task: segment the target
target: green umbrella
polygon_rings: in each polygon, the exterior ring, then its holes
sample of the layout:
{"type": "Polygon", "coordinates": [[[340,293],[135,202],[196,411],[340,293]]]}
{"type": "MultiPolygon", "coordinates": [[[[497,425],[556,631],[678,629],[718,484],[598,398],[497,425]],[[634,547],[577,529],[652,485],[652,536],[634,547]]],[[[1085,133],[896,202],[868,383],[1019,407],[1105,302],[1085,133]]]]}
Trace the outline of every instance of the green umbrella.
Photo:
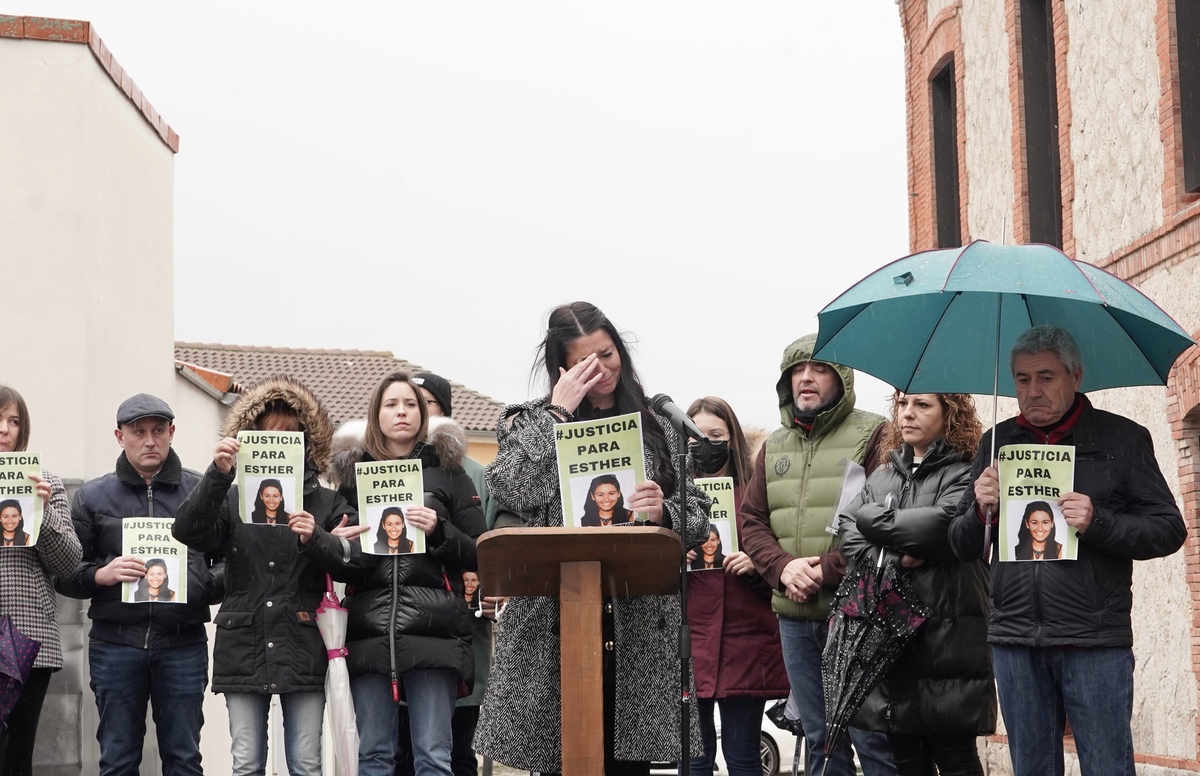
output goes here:
{"type": "Polygon", "coordinates": [[[1011,371],[1001,366],[1019,334],[1034,325],[1053,324],[1065,328],[1078,339],[1083,359],[1082,391],[1142,385],[1163,385],[1177,356],[1194,343],[1184,330],[1139,290],[1100,268],[1071,258],[1048,245],[995,245],[977,240],[966,247],[917,253],[882,267],[848,289],[819,313],[819,333],[814,357],[860,369],[907,393],[968,393],[1016,396],[1011,371]]]}

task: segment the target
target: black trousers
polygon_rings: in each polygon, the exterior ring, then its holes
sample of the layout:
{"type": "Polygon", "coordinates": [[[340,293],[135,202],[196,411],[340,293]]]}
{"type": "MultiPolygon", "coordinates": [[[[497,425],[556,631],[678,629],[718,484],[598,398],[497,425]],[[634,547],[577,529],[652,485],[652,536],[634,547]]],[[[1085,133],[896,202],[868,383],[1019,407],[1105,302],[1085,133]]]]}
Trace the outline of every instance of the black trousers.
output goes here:
{"type": "Polygon", "coordinates": [[[975,734],[947,734],[924,736],[889,734],[888,739],[891,746],[898,776],[982,776],[983,770],[979,759],[975,734]]]}
{"type": "Polygon", "coordinates": [[[0,738],[0,773],[4,776],[29,776],[33,773],[32,762],[36,735],[41,713],[51,676],[57,668],[33,668],[9,717],[7,731],[0,738]]]}

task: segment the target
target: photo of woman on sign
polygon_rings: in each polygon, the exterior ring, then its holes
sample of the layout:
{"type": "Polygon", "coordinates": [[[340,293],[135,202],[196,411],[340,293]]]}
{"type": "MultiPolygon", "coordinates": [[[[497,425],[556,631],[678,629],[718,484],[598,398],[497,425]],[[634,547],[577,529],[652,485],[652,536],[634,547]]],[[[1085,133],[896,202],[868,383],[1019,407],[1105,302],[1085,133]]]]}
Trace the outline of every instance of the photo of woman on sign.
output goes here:
{"type": "Polygon", "coordinates": [[[689,570],[723,569],[724,558],[722,541],[717,524],[709,523],[708,537],[696,552],[696,557],[689,564],[689,570]]]}
{"type": "Polygon", "coordinates": [[[30,537],[24,530],[23,510],[20,501],[16,499],[7,499],[0,502],[0,527],[2,527],[2,547],[23,547],[29,544],[30,537]]]}
{"type": "Polygon", "coordinates": [[[397,506],[389,506],[383,510],[378,528],[374,550],[375,554],[390,555],[413,553],[415,543],[407,538],[407,528],[404,518],[403,510],[397,506]]]}
{"type": "Polygon", "coordinates": [[[257,524],[278,525],[286,525],[288,521],[288,514],[285,508],[282,485],[279,479],[268,478],[260,482],[251,515],[251,522],[257,524]]]}
{"type": "Polygon", "coordinates": [[[589,487],[580,524],[585,527],[596,526],[607,526],[631,522],[634,514],[625,508],[620,483],[615,475],[605,474],[593,479],[589,487]]]}
{"type": "Polygon", "coordinates": [[[134,595],[134,602],[174,601],[176,593],[170,587],[170,582],[166,562],[160,558],[153,558],[146,561],[145,566],[145,576],[138,581],[137,588],[134,595]]]}
{"type": "Polygon", "coordinates": [[[1062,545],[1056,541],[1056,530],[1054,514],[1051,505],[1045,501],[1032,501],[1026,505],[1018,533],[1018,542],[1015,548],[1014,556],[1016,560],[1059,560],[1062,555],[1062,545]]]}

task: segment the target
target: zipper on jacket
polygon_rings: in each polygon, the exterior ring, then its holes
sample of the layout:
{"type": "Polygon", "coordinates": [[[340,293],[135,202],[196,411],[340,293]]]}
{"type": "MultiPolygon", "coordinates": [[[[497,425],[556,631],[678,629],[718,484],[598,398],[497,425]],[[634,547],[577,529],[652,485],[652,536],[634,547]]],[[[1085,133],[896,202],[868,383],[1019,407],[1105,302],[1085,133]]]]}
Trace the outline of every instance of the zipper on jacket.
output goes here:
{"type": "Polygon", "coordinates": [[[399,702],[398,677],[396,668],[395,641],[396,620],[398,605],[398,558],[388,558],[392,566],[392,591],[388,629],[389,639],[390,677],[394,702],[399,702]]]}
{"type": "MultiPolygon", "coordinates": [[[[154,602],[148,603],[148,616],[143,648],[148,650],[151,630],[153,621],[154,602]]],[[[154,500],[153,481],[151,480],[147,485],[147,493],[148,513],[147,517],[154,517],[154,500]]],[[[186,582],[186,573],[185,575],[185,584],[186,582]]]]}

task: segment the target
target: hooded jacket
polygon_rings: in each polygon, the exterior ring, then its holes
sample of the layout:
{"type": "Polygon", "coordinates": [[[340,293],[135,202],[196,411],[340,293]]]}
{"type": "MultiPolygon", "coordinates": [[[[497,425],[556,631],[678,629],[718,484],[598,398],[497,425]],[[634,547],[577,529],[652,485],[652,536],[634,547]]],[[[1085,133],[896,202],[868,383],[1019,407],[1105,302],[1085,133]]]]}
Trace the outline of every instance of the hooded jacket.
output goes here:
{"type": "Polygon", "coordinates": [[[744,549],[774,590],[772,607],[778,615],[804,620],[823,620],[829,616],[831,598],[841,578],[844,565],[833,535],[825,530],[834,524],[848,461],[870,469],[883,417],[856,409],[852,368],[830,363],[841,383],[842,395],[833,405],[816,415],[809,429],[796,419],[790,376],[794,366],[811,360],[817,335],[808,335],[793,342],[784,352],[777,389],[782,427],[771,434],[757,457],[741,510],[744,549]],[[779,579],[788,563],[799,557],[820,557],[824,584],[818,594],[801,604],[786,598],[779,579]]]}
{"type": "Polygon", "coordinates": [[[956,733],[986,735],[995,731],[997,700],[987,633],[989,569],[982,560],[960,562],[953,554],[946,534],[971,473],[968,461],[939,440],[932,444],[914,473],[912,469],[912,450],[909,446],[891,452],[888,464],[873,472],[862,491],[839,518],[839,539],[847,564],[877,564],[881,548],[891,557],[907,554],[925,560],[924,564],[906,571],[918,598],[931,609],[931,613],[892,668],[867,698],[854,721],[854,726],[882,732],[920,736],[956,733]],[[895,494],[896,506],[884,507],[888,494],[895,494]]]}
{"type": "MultiPolygon", "coordinates": [[[[1057,444],[1075,446],[1074,490],[1092,498],[1093,518],[1087,530],[1079,534],[1078,559],[1048,562],[998,562],[999,539],[993,541],[989,642],[996,644],[1031,647],[1130,647],[1133,643],[1131,619],[1133,561],[1170,555],[1181,547],[1188,533],[1176,502],[1158,467],[1149,431],[1129,419],[1093,408],[1086,396],[1079,395],[1083,406],[1078,421],[1057,444]]],[[[982,557],[985,527],[976,510],[973,484],[987,466],[993,430],[984,435],[971,470],[971,479],[950,528],[949,539],[955,554],[965,561],[982,557]]],[[[995,426],[996,449],[1011,444],[1045,444],[1045,437],[1013,418],[995,426]]]]}
{"type": "Polygon", "coordinates": [[[116,461],[115,471],[84,484],[76,494],[71,505],[71,518],[82,549],[82,560],[73,570],[56,580],[57,591],[69,597],[92,600],[87,614],[92,622],[90,638],[108,643],[147,649],[170,648],[205,643],[208,638],[203,624],[209,620],[209,605],[216,602],[220,564],[215,568],[201,551],[191,550],[187,553],[188,603],[125,603],[121,601],[122,585],[100,586],[95,583],[96,570],[123,554],[123,520],[129,518],[178,516],[178,508],[200,477],[197,472],[184,468],[173,448],[149,485],[122,453],[116,461]]]}
{"type": "MultiPolygon", "coordinates": [[[[409,670],[447,669],[469,688],[474,678],[474,655],[472,647],[472,616],[463,596],[462,571],[477,570],[475,539],[486,530],[479,497],[462,465],[467,446],[466,433],[449,418],[430,418],[426,441],[418,443],[409,457],[421,460],[425,504],[438,514],[438,525],[426,539],[426,553],[392,556],[364,553],[360,544],[354,543],[343,576],[350,584],[342,604],[349,610],[347,639],[349,675],[355,677],[374,672],[396,679],[409,670]]],[[[375,460],[364,447],[361,432],[349,434],[343,425],[327,476],[350,503],[357,503],[355,464],[375,460]]],[[[330,536],[322,536],[312,550],[336,559],[341,550],[330,536]]],[[[373,544],[376,538],[368,533],[365,540],[373,544]]]]}
{"type": "MultiPolygon", "coordinates": [[[[235,470],[225,473],[212,464],[177,513],[173,534],[190,547],[204,551],[227,551],[226,598],[216,618],[217,632],[213,655],[212,691],[270,693],[323,691],[328,658],[314,615],[326,588],[325,571],[341,574],[340,563],[315,556],[287,525],[253,525],[243,522],[235,470]]],[[[270,379],[247,391],[233,404],[222,435],[231,437],[244,430],[253,430],[259,417],[274,403],[284,403],[296,413],[304,433],[307,464],[303,488],[303,508],[316,519],[314,538],[321,533],[340,545],[347,556],[350,543],[326,534],[346,516],[350,524],[358,523],[355,508],[334,491],[319,484],[317,473],[329,460],[334,427],[322,405],[303,384],[284,376],[270,379]]]]}

